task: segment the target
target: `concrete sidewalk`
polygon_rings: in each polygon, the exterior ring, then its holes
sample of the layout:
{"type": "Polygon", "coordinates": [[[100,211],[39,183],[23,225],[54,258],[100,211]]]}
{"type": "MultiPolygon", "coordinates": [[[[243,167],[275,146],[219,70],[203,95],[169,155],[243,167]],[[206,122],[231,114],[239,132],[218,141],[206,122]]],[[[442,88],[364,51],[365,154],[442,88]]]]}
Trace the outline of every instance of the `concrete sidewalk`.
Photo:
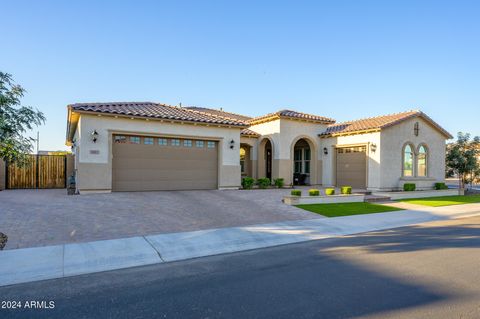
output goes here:
{"type": "Polygon", "coordinates": [[[432,221],[480,215],[480,203],[442,207],[421,207],[415,206],[415,210],[408,210],[392,212],[331,218],[291,221],[259,225],[216,229],[110,240],[0,251],[0,286],[112,270],[137,266],[174,261],[219,254],[262,248],[359,233],[405,226],[432,221]]]}

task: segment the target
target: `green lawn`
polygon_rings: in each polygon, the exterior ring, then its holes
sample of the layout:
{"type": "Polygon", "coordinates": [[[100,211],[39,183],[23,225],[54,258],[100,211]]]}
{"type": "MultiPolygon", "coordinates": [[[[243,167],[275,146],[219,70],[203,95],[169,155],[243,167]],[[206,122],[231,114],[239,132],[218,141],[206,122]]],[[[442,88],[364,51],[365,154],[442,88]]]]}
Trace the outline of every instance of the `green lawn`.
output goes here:
{"type": "Polygon", "coordinates": [[[414,204],[435,207],[446,206],[473,203],[480,203],[480,195],[476,195],[462,196],[456,195],[458,196],[451,196],[433,197],[429,198],[407,199],[400,200],[398,201],[414,204]]]}
{"type": "Polygon", "coordinates": [[[354,215],[388,212],[402,210],[398,208],[376,204],[360,202],[356,203],[349,203],[327,204],[308,204],[296,205],[296,207],[328,217],[334,217],[354,215]]]}

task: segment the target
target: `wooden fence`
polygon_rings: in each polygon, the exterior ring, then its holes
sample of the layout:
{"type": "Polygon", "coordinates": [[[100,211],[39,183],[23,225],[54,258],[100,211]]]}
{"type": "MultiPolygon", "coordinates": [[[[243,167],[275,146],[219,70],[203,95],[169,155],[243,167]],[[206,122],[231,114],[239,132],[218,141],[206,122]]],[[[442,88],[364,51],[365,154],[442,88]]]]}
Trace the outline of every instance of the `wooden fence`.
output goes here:
{"type": "Polygon", "coordinates": [[[7,162],[6,169],[7,188],[11,189],[46,188],[66,188],[67,160],[66,155],[29,155],[27,163],[21,166],[7,162]]]}

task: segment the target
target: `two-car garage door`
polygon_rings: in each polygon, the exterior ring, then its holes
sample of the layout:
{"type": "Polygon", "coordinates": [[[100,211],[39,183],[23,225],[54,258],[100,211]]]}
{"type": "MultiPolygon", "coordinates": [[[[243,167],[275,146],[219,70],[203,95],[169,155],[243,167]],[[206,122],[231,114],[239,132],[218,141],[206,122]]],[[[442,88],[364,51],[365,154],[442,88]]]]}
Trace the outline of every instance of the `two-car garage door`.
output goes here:
{"type": "Polygon", "coordinates": [[[175,138],[171,138],[125,135],[114,135],[112,149],[112,191],[140,191],[163,190],[213,189],[217,188],[218,177],[218,143],[214,141],[175,138]]]}
{"type": "Polygon", "coordinates": [[[355,147],[345,147],[336,149],[336,183],[337,187],[346,186],[350,186],[354,188],[366,189],[366,170],[367,164],[366,146],[357,146],[355,147]]]}

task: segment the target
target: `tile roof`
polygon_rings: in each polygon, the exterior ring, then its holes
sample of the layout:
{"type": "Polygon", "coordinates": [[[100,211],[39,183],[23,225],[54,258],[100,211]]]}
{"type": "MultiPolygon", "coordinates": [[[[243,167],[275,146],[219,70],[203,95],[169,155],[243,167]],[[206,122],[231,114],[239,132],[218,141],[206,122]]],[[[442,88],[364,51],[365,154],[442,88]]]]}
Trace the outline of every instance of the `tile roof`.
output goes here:
{"type": "Polygon", "coordinates": [[[207,114],[217,115],[220,116],[230,118],[242,121],[245,121],[251,119],[251,117],[234,113],[216,109],[202,107],[192,106],[188,106],[184,108],[197,111],[207,114]]]}
{"type": "Polygon", "coordinates": [[[246,128],[241,131],[241,135],[245,136],[256,137],[260,136],[261,135],[247,128],[246,128]]]}
{"type": "Polygon", "coordinates": [[[335,120],[333,119],[321,116],[304,113],[284,109],[276,112],[253,118],[247,121],[250,124],[255,124],[263,122],[266,122],[277,119],[282,118],[298,119],[302,120],[318,122],[323,123],[335,123],[335,120]]]}
{"type": "Polygon", "coordinates": [[[330,136],[354,134],[361,132],[378,130],[395,125],[408,119],[416,117],[421,117],[442,132],[447,137],[451,138],[450,134],[423,112],[416,110],[405,112],[368,118],[352,121],[333,124],[328,126],[326,131],[319,135],[325,137],[330,136]]]}
{"type": "Polygon", "coordinates": [[[163,104],[148,102],[110,102],[106,103],[79,103],[68,105],[73,111],[102,113],[106,114],[131,116],[136,117],[141,117],[182,121],[207,123],[236,126],[248,126],[245,122],[241,120],[214,114],[209,114],[191,109],[163,104]]]}

